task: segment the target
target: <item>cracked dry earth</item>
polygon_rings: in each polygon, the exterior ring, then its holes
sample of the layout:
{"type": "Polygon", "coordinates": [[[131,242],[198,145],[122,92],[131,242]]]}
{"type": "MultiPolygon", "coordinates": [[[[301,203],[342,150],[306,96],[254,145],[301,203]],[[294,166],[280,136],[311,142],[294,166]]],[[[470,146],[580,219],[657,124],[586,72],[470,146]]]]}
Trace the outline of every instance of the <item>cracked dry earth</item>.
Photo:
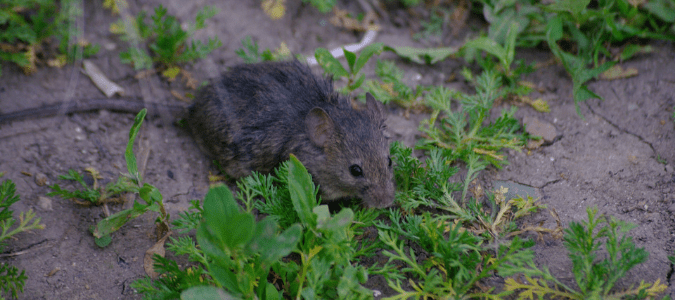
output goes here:
{"type": "MultiPolygon", "coordinates": [[[[586,220],[586,206],[597,206],[600,212],[638,225],[630,233],[639,247],[644,247],[650,254],[648,262],[635,268],[619,283],[620,287],[659,279],[668,286],[667,294],[675,298],[673,268],[666,256],[675,254],[675,179],[672,165],[675,161],[673,111],[675,104],[675,46],[671,43],[653,43],[655,51],[623,63],[624,68],[637,68],[639,76],[611,81],[594,81],[588,87],[605,98],[581,104],[582,119],[577,114],[571,97],[572,83],[560,65],[544,67],[526,77],[538,87],[532,98],[541,97],[551,105],[551,113],[540,113],[528,107],[520,107],[516,117],[550,126],[554,129],[553,139],[534,150],[509,151],[510,165],[501,170],[489,169],[481,176],[486,186],[497,180],[533,187],[543,203],[556,210],[563,224],[586,220]]],[[[144,276],[143,253],[154,244],[154,215],[148,214],[130,222],[114,234],[111,245],[102,249],[95,245],[88,228],[104,217],[101,208],[80,206],[59,198],[42,199],[49,190],[35,178],[44,176],[48,183],[75,187],[57,178],[69,169],[81,170],[94,166],[108,182],[126,170],[123,155],[133,115],[101,111],[0,124],[0,172],[15,182],[22,200],[13,207],[15,211],[35,210],[46,226],[44,230],[19,235],[17,240],[12,240],[0,261],[25,269],[29,278],[20,299],[138,299],[128,284],[144,276]]],[[[131,12],[150,11],[160,3],[181,20],[190,20],[203,5],[214,5],[221,11],[196,38],[218,35],[224,45],[204,60],[189,68],[199,81],[211,78],[241,61],[234,53],[244,36],[251,35],[263,48],[276,48],[283,40],[294,53],[310,54],[318,47],[331,48],[357,42],[361,36],[329,25],[327,16],[295,1],[288,1],[287,13],[281,20],[271,21],[261,10],[257,1],[166,1],[129,1],[131,12]]],[[[172,120],[157,118],[144,123],[136,149],[140,156],[147,157],[144,179],[159,189],[172,216],[188,207],[190,199],[202,199],[208,188],[207,172],[216,170],[184,130],[171,125],[172,120]]],[[[13,65],[3,63],[0,81],[0,114],[69,100],[78,101],[103,97],[88,79],[80,75],[78,67],[68,66],[62,69],[43,68],[31,76],[24,75],[13,65]]],[[[108,31],[109,24],[117,19],[97,3],[86,2],[84,8],[85,38],[102,46],[102,51],[91,59],[107,76],[125,88],[127,96],[150,102],[182,104],[171,96],[170,90],[185,91],[180,82],[167,83],[154,76],[135,80],[133,68],[119,63],[118,54],[126,45],[108,31]]],[[[405,80],[410,84],[439,85],[470,91],[462,82],[445,80],[458,75],[465,63],[454,58],[429,66],[415,65],[386,52],[380,58],[394,60],[406,73],[405,80]]],[[[548,267],[555,276],[573,285],[571,265],[561,241],[546,236],[534,246],[537,265],[548,267]]],[[[390,45],[426,47],[412,39],[408,26],[401,25],[400,10],[389,8],[390,18],[384,18],[376,41],[390,45]]],[[[418,137],[417,123],[424,115],[403,116],[401,108],[390,107],[389,127],[395,138],[411,146],[418,137]]],[[[556,222],[545,210],[523,220],[554,229],[556,222]]],[[[544,62],[552,57],[545,51],[529,50],[520,52],[519,57],[544,62]]],[[[382,278],[373,277],[367,287],[392,293],[382,278]]],[[[361,9],[350,1],[339,1],[338,7],[354,11],[361,9]]],[[[366,76],[374,78],[374,58],[365,68],[366,76]]],[[[470,31],[450,40],[450,46],[458,45],[470,31]]],[[[114,212],[123,209],[122,205],[110,207],[114,212]]]]}

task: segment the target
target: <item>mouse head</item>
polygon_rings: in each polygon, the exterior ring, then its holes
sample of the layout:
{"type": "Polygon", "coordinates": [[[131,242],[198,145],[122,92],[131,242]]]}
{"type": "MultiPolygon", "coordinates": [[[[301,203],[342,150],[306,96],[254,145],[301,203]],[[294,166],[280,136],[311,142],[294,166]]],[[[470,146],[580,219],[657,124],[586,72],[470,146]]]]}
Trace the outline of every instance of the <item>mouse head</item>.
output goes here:
{"type": "Polygon", "coordinates": [[[350,197],[360,198],[365,206],[378,208],[387,207],[393,204],[394,194],[393,166],[389,151],[389,143],[385,135],[385,125],[386,113],[383,105],[368,93],[366,97],[366,107],[362,109],[354,109],[347,105],[327,111],[318,107],[311,109],[305,119],[305,126],[312,144],[322,150],[323,154],[318,163],[311,167],[315,170],[310,170],[315,180],[320,186],[321,194],[324,200],[333,200],[350,197]]]}

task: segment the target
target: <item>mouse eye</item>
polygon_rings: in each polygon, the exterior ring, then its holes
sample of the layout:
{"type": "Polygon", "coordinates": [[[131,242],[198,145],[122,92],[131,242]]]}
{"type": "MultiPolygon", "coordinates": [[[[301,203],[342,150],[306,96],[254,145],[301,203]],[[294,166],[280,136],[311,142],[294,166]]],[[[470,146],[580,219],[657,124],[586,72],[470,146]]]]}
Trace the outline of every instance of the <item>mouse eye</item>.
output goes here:
{"type": "Polygon", "coordinates": [[[388,157],[388,167],[392,167],[392,161],[390,157],[388,157]]]}
{"type": "Polygon", "coordinates": [[[361,167],[358,165],[355,164],[351,166],[350,165],[349,170],[352,176],[356,177],[360,177],[364,175],[363,174],[361,167]]]}

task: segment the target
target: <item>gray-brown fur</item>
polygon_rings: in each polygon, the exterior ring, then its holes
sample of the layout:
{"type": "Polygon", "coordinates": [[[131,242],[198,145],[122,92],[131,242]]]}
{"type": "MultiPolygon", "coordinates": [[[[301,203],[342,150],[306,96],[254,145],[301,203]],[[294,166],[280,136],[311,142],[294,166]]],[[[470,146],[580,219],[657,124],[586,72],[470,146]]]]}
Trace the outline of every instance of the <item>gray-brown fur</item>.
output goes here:
{"type": "Polygon", "coordinates": [[[389,155],[389,145],[383,133],[385,117],[382,104],[368,95],[366,108],[354,109],[347,98],[333,91],[332,81],[313,75],[308,67],[294,61],[236,66],[216,81],[201,90],[188,113],[188,122],[200,143],[216,157],[228,174],[234,177],[246,176],[253,171],[267,173],[294,154],[307,168],[320,188],[322,198],[329,201],[349,197],[358,197],[369,207],[385,207],[392,204],[394,196],[393,172],[389,155]],[[353,176],[355,165],[363,171],[361,176],[353,176]]]}

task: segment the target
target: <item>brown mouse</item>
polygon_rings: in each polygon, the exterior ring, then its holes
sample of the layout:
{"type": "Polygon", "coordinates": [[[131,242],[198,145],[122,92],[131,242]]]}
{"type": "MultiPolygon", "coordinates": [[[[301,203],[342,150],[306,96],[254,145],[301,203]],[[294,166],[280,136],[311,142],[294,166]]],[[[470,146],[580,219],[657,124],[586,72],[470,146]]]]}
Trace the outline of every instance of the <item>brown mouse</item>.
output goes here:
{"type": "Polygon", "coordinates": [[[386,114],[383,105],[369,94],[366,95],[366,105],[362,108],[353,108],[349,99],[333,90],[332,80],[313,75],[309,68],[297,61],[241,65],[234,67],[198,93],[194,103],[188,110],[187,120],[197,139],[218,160],[229,175],[239,177],[248,175],[253,171],[267,173],[294,154],[303,163],[318,185],[323,200],[332,200],[355,197],[360,198],[366,207],[389,207],[394,201],[394,187],[392,161],[389,155],[389,144],[384,134],[386,114]]]}
{"type": "Polygon", "coordinates": [[[250,175],[252,171],[268,173],[293,154],[303,163],[320,189],[322,199],[328,201],[353,197],[360,198],[364,206],[380,208],[392,205],[394,198],[394,186],[392,162],[389,156],[389,144],[384,134],[386,114],[384,106],[367,93],[365,107],[353,107],[349,99],[333,90],[332,80],[314,75],[308,67],[297,61],[238,65],[200,90],[193,103],[187,110],[181,106],[146,105],[142,102],[101,99],[79,103],[59,104],[7,114],[0,116],[0,123],[27,118],[102,109],[136,113],[145,106],[149,109],[149,115],[164,111],[185,118],[197,141],[218,160],[224,170],[231,176],[237,178],[250,175]]]}

